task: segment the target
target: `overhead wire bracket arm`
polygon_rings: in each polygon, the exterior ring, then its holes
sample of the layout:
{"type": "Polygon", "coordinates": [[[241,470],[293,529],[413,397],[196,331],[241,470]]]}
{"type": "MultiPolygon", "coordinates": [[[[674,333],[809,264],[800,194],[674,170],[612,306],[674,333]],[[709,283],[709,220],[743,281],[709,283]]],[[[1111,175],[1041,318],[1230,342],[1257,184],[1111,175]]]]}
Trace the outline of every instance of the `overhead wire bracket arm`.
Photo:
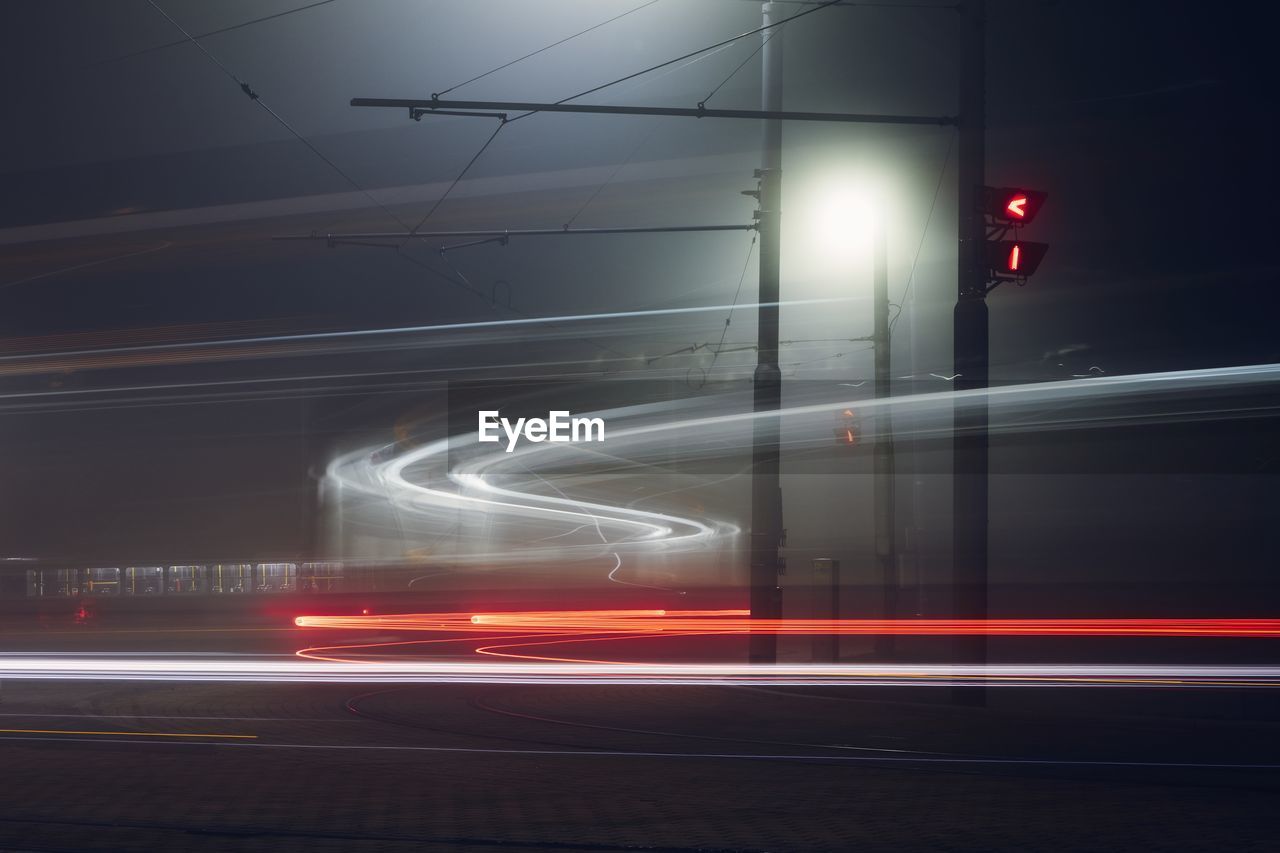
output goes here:
{"type": "Polygon", "coordinates": [[[354,241],[401,241],[409,239],[452,238],[468,238],[479,240],[487,238],[638,234],[661,233],[693,233],[710,232],[753,231],[758,229],[757,223],[744,224],[664,226],[561,228],[492,229],[488,230],[450,230],[403,232],[327,233],[276,235],[272,240],[293,241],[310,241],[321,240],[333,244],[350,243],[354,241]]]}
{"type": "Polygon", "coordinates": [[[857,123],[946,126],[957,124],[955,116],[923,116],[772,110],[722,109],[590,104],[422,99],[354,98],[349,103],[354,107],[407,109],[416,118],[429,112],[453,111],[449,114],[476,114],[471,111],[485,111],[488,116],[505,118],[504,111],[666,116],[675,117],[768,120],[838,123],[857,123]]]}
{"type": "Polygon", "coordinates": [[[429,109],[417,107],[410,107],[409,112],[410,118],[415,121],[420,121],[423,115],[442,115],[493,118],[497,119],[504,123],[508,122],[508,113],[502,112],[490,112],[435,109],[429,109]]]}

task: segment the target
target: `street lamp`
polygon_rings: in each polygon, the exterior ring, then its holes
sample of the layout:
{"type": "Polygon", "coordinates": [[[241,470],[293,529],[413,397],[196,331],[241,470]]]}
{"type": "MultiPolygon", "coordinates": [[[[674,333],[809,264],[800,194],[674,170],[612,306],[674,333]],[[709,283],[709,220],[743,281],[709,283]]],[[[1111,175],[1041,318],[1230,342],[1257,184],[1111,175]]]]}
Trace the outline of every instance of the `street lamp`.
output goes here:
{"type": "MultiPolygon", "coordinates": [[[[875,556],[882,582],[882,617],[888,619],[896,617],[897,601],[895,462],[891,411],[887,401],[891,394],[891,368],[887,244],[887,214],[883,194],[876,184],[856,174],[829,173],[810,190],[800,213],[806,260],[819,278],[835,278],[845,286],[869,265],[872,272],[873,329],[870,337],[874,351],[874,396],[884,402],[876,407],[873,458],[873,521],[875,556]]],[[[893,653],[893,639],[887,636],[877,641],[877,651],[883,658],[893,653]]],[[[833,585],[830,595],[839,596],[839,588],[833,585]]],[[[835,656],[837,647],[829,644],[826,648],[835,656]]],[[[839,609],[834,599],[829,607],[839,609]]]]}
{"type": "Polygon", "coordinates": [[[829,286],[836,281],[843,290],[850,279],[872,263],[875,244],[885,231],[886,212],[878,183],[857,172],[835,169],[826,169],[798,186],[794,196],[787,199],[788,225],[795,228],[795,238],[789,242],[798,249],[797,271],[803,278],[812,279],[829,286]]]}

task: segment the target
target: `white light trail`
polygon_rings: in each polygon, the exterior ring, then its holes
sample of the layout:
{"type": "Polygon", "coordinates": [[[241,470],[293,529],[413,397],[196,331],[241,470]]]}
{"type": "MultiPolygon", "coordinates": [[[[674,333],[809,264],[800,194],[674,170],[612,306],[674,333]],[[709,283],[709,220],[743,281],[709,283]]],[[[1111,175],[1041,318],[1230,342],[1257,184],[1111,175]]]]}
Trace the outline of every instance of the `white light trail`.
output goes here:
{"type": "Polygon", "coordinates": [[[848,407],[873,421],[875,413],[889,406],[897,417],[897,438],[949,436],[953,410],[984,402],[990,405],[992,434],[1019,434],[1066,427],[1082,428],[1218,417],[1241,417],[1240,401],[1216,397],[1222,389],[1271,390],[1280,378],[1280,365],[1272,364],[1028,384],[957,392],[951,390],[881,399],[846,399],[841,385],[804,386],[792,393],[792,404],[775,413],[751,411],[750,394],[718,395],[590,412],[610,425],[606,441],[596,444],[523,444],[508,454],[479,443],[474,433],[440,440],[388,457],[391,447],[366,448],[333,460],[327,475],[341,491],[374,499],[361,510],[384,530],[399,529],[433,538],[467,524],[474,550],[449,554],[450,563],[482,567],[498,563],[538,564],[558,571],[572,561],[595,560],[587,571],[614,572],[619,554],[656,556],[715,552],[735,548],[740,531],[732,486],[723,479],[685,475],[678,489],[644,490],[645,502],[682,492],[701,493],[720,513],[698,517],[664,508],[637,509],[636,487],[672,474],[663,464],[675,458],[683,463],[712,458],[741,459],[756,423],[776,419],[784,447],[829,445],[834,414],[848,407]],[[377,501],[382,501],[389,517],[377,521],[377,501]],[[613,472],[607,477],[590,476],[601,469],[613,472]]]}
{"type": "Polygon", "coordinates": [[[373,660],[354,662],[322,661],[306,659],[114,658],[22,656],[0,656],[0,679],[114,681],[437,684],[442,683],[587,685],[595,684],[660,685],[883,686],[949,686],[980,683],[988,686],[1053,687],[1069,686],[1239,688],[1280,687],[1280,667],[1259,666],[1026,664],[1010,665],[910,664],[895,665],[851,664],[765,665],[731,664],[578,664],[373,660]]]}

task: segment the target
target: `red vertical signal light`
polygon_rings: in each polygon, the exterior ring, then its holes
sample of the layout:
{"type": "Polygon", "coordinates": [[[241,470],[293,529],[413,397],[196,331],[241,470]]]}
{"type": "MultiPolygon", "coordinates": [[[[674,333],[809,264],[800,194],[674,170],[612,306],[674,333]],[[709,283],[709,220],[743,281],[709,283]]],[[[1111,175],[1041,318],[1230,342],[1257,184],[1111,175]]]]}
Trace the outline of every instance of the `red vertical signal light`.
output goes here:
{"type": "Polygon", "coordinates": [[[999,240],[987,242],[987,265],[990,272],[996,276],[1024,278],[1034,273],[1047,253],[1048,244],[1016,240],[999,240]]]}

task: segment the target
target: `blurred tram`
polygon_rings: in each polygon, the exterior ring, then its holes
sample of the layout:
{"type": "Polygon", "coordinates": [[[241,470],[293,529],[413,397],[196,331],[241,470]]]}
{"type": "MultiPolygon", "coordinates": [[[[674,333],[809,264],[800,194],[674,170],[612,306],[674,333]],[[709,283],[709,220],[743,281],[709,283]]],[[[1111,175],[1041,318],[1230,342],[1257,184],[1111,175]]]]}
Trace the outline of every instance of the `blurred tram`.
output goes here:
{"type": "Polygon", "coordinates": [[[296,562],[228,563],[108,567],[86,567],[26,568],[22,576],[12,572],[0,587],[0,597],[53,598],[113,597],[150,598],[169,596],[228,596],[258,594],[335,593],[348,590],[346,564],[336,561],[296,562]],[[26,581],[20,592],[16,582],[20,576],[26,581]]]}

